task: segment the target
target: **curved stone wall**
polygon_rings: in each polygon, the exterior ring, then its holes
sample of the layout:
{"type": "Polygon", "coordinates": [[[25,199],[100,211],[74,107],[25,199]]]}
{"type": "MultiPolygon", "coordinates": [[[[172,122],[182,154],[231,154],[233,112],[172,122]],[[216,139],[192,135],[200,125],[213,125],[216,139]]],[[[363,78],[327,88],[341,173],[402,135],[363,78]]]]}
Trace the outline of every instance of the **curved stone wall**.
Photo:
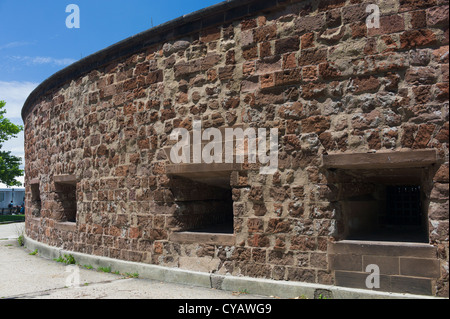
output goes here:
{"type": "Polygon", "coordinates": [[[439,0],[422,1],[404,0],[375,1],[274,1],[231,1],[188,15],[132,37],[73,64],[46,80],[30,95],[22,111],[25,126],[26,186],[26,233],[29,238],[66,250],[171,267],[278,280],[300,281],[365,288],[366,265],[377,264],[381,272],[381,290],[448,296],[448,2],[439,0]],[[278,169],[273,175],[260,175],[259,166],[246,162],[240,165],[189,164],[177,165],[169,161],[167,149],[174,144],[169,135],[177,128],[193,129],[194,121],[201,121],[203,129],[232,127],[273,128],[278,130],[278,169]],[[400,185],[420,194],[411,200],[419,209],[415,231],[405,218],[402,225],[389,222],[392,203],[400,201],[386,194],[401,190],[400,185]],[[367,6],[377,4],[381,14],[379,28],[367,28],[367,6]],[[406,234],[403,238],[388,230],[392,224],[406,234]],[[225,232],[213,227],[227,223],[225,232]],[[372,230],[378,223],[389,227],[372,230]]]}

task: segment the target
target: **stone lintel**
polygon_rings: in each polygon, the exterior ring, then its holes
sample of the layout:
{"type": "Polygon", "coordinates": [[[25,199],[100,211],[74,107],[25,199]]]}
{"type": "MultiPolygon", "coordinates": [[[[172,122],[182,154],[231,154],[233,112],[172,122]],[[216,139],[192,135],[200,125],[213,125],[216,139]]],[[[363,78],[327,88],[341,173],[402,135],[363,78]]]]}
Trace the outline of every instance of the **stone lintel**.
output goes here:
{"type": "Polygon", "coordinates": [[[66,184],[70,184],[72,185],[77,183],[77,179],[76,176],[72,175],[57,175],[53,176],[54,183],[66,184]]]}
{"type": "Polygon", "coordinates": [[[27,182],[31,185],[35,185],[40,183],[40,182],[39,178],[35,178],[28,181],[30,182],[27,182]]]}
{"type": "Polygon", "coordinates": [[[323,155],[323,167],[330,169],[370,169],[393,168],[406,168],[430,166],[439,162],[436,150],[432,149],[426,150],[400,151],[387,152],[367,153],[333,154],[323,155]]]}

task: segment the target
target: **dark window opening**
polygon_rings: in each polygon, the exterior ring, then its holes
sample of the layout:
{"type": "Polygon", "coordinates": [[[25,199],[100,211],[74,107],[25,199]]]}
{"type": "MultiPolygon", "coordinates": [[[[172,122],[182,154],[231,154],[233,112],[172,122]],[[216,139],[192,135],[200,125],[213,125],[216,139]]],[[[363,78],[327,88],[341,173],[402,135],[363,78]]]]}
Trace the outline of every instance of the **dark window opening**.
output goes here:
{"type": "Polygon", "coordinates": [[[56,183],[55,184],[57,199],[60,209],[57,219],[63,222],[76,222],[77,210],[76,184],[56,183]]]}
{"type": "Polygon", "coordinates": [[[39,184],[31,184],[31,212],[32,216],[36,217],[40,217],[41,215],[41,197],[40,193],[39,184]]]}
{"type": "Polygon", "coordinates": [[[421,223],[421,190],[420,186],[406,186],[387,186],[386,191],[387,198],[386,201],[387,206],[386,209],[386,214],[381,222],[386,225],[409,226],[419,226],[421,223]]]}
{"type": "Polygon", "coordinates": [[[337,239],[409,242],[428,242],[427,219],[426,209],[428,201],[422,186],[424,173],[417,169],[412,169],[383,170],[349,170],[341,171],[338,183],[340,195],[339,201],[341,212],[341,232],[337,239]]]}
{"type": "Polygon", "coordinates": [[[234,218],[233,211],[233,203],[229,175],[226,179],[219,176],[214,176],[210,180],[206,173],[200,181],[180,176],[173,176],[171,179],[171,188],[177,207],[174,217],[175,231],[184,231],[206,233],[211,233],[234,234],[233,220],[234,218]]]}

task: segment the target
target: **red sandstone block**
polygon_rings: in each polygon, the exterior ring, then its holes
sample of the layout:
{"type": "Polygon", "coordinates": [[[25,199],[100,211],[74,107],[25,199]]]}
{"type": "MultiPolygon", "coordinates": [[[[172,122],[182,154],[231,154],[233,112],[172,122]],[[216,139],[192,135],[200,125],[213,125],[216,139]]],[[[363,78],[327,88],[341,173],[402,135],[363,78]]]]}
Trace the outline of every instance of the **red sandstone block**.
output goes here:
{"type": "Polygon", "coordinates": [[[292,69],[297,67],[297,61],[296,54],[294,53],[291,53],[283,55],[282,60],[282,67],[284,70],[288,69],[292,69]]]}
{"type": "Polygon", "coordinates": [[[419,127],[415,137],[414,142],[412,146],[413,149],[419,149],[426,148],[436,127],[434,124],[420,124],[419,127]]]}
{"type": "Polygon", "coordinates": [[[356,94],[366,92],[376,92],[380,86],[380,81],[376,78],[372,76],[368,76],[366,77],[360,77],[353,79],[354,93],[356,94]]]}
{"type": "Polygon", "coordinates": [[[301,203],[297,201],[293,202],[290,202],[288,206],[288,212],[290,217],[299,218],[303,216],[304,210],[304,205],[301,203]]]}
{"type": "Polygon", "coordinates": [[[271,264],[282,265],[294,265],[294,253],[290,251],[286,252],[285,252],[278,250],[270,250],[268,254],[267,262],[271,264]]]}
{"type": "Polygon", "coordinates": [[[253,207],[254,215],[257,216],[263,216],[267,213],[267,209],[265,205],[262,203],[254,203],[252,209],[253,207]]]}
{"type": "Polygon", "coordinates": [[[337,78],[341,76],[341,72],[332,64],[327,62],[328,63],[320,63],[319,66],[319,76],[324,80],[329,80],[337,78]]]}
{"type": "MultiPolygon", "coordinates": [[[[286,200],[287,199],[289,199],[290,195],[289,187],[288,186],[278,187],[275,186],[270,188],[270,197],[276,202],[282,202],[286,200]]],[[[299,138],[295,136],[289,136],[295,139],[295,138],[299,138]]]]}
{"type": "Polygon", "coordinates": [[[126,91],[131,91],[137,88],[138,86],[138,78],[132,78],[125,81],[124,80],[123,86],[123,90],[126,91]]]}
{"type": "Polygon", "coordinates": [[[368,31],[368,36],[373,36],[383,34],[387,34],[400,32],[405,30],[404,16],[400,15],[390,15],[388,16],[384,16],[380,17],[380,28],[369,28],[368,31]]]}
{"type": "Polygon", "coordinates": [[[160,82],[164,81],[163,80],[163,71],[161,70],[156,70],[158,71],[150,72],[146,78],[146,83],[148,84],[152,84],[160,82]]]}
{"type": "Polygon", "coordinates": [[[300,35],[310,32],[323,30],[324,29],[326,25],[325,14],[317,14],[319,15],[312,16],[310,15],[302,16],[296,19],[294,23],[295,23],[295,31],[300,35]]]}
{"type": "Polygon", "coordinates": [[[340,7],[335,9],[332,9],[325,12],[326,26],[329,28],[333,28],[341,26],[342,22],[342,16],[340,7]]]}
{"type": "MultiPolygon", "coordinates": [[[[449,183],[449,163],[444,163],[446,164],[442,164],[436,173],[433,179],[434,182],[449,183]]],[[[448,127],[447,128],[448,130],[448,127]]]]}
{"type": "Polygon", "coordinates": [[[274,87],[275,83],[274,78],[275,77],[273,73],[269,74],[266,74],[259,77],[259,80],[261,84],[261,89],[267,88],[271,88],[274,87]]]}
{"type": "Polygon", "coordinates": [[[259,44],[259,52],[260,58],[268,57],[273,55],[272,51],[272,47],[270,42],[264,42],[259,44]]]}
{"type": "Polygon", "coordinates": [[[265,25],[257,28],[253,30],[253,35],[254,41],[260,43],[272,40],[276,38],[276,34],[277,30],[276,24],[272,24],[268,25],[265,25]]]}
{"type": "Polygon", "coordinates": [[[302,79],[301,74],[301,69],[297,68],[294,68],[296,69],[292,69],[278,72],[275,73],[275,85],[278,86],[288,85],[293,84],[300,83],[302,79]]]}
{"type": "Polygon", "coordinates": [[[352,38],[358,38],[365,37],[367,34],[367,27],[366,23],[362,22],[355,22],[357,23],[352,23],[350,26],[351,30],[352,38]]]}
{"type": "Polygon", "coordinates": [[[435,139],[442,143],[448,143],[449,139],[449,124],[447,121],[440,129],[437,134],[436,133],[435,139]]]}
{"type": "Polygon", "coordinates": [[[302,86],[302,91],[301,96],[305,99],[307,100],[316,99],[322,96],[323,97],[325,93],[327,87],[325,83],[309,83],[307,84],[302,86]]]}
{"type": "Polygon", "coordinates": [[[427,18],[427,25],[431,27],[441,26],[446,27],[448,27],[449,19],[449,6],[447,5],[443,5],[445,6],[441,6],[430,8],[426,10],[427,18]]]}
{"type": "Polygon", "coordinates": [[[260,218],[249,218],[247,222],[247,228],[249,233],[259,232],[259,233],[263,232],[264,224],[263,220],[260,218]]]}
{"type": "Polygon", "coordinates": [[[448,63],[446,64],[441,65],[441,81],[444,82],[449,82],[449,65],[448,63]]]}
{"type": "Polygon", "coordinates": [[[421,9],[434,6],[437,2],[436,1],[438,0],[400,0],[400,5],[399,12],[409,11],[414,10],[421,9]]]}
{"type": "Polygon", "coordinates": [[[319,3],[318,7],[319,11],[328,11],[333,9],[340,8],[344,6],[346,2],[346,0],[320,0],[319,3]]]}
{"type": "Polygon", "coordinates": [[[262,59],[256,61],[256,74],[264,74],[277,72],[282,70],[282,60],[280,56],[271,56],[273,57],[269,57],[262,59]]]}
{"type": "Polygon", "coordinates": [[[281,118],[288,119],[292,119],[297,120],[303,117],[304,116],[304,112],[303,105],[299,102],[295,102],[292,104],[287,104],[283,105],[279,108],[278,113],[281,118]]]}
{"type": "Polygon", "coordinates": [[[424,10],[417,10],[419,11],[414,11],[410,13],[410,19],[411,25],[413,29],[419,29],[424,28],[427,26],[426,15],[426,11],[424,10]]]}
{"type": "Polygon", "coordinates": [[[411,258],[400,258],[400,275],[407,276],[421,277],[432,278],[438,278],[440,275],[440,271],[439,260],[435,259],[411,258]]]}
{"type": "Polygon", "coordinates": [[[242,31],[252,29],[257,27],[257,24],[256,19],[249,19],[247,20],[243,20],[241,23],[241,29],[242,31]]]}
{"type": "Polygon", "coordinates": [[[130,115],[134,115],[136,112],[136,106],[132,103],[127,103],[123,108],[123,112],[125,116],[130,115]]]}
{"type": "Polygon", "coordinates": [[[260,186],[252,186],[250,190],[250,192],[248,196],[248,199],[252,201],[261,201],[263,200],[263,196],[262,187],[260,186]]]}
{"type": "Polygon", "coordinates": [[[255,247],[269,247],[270,241],[268,237],[266,235],[262,234],[254,234],[248,238],[248,246],[255,247]]]}
{"type": "Polygon", "coordinates": [[[447,45],[445,46],[441,46],[440,48],[433,50],[432,57],[433,55],[433,60],[439,63],[449,63],[449,53],[448,55],[449,50],[449,46],[447,45]]]}
{"type": "Polygon", "coordinates": [[[162,229],[151,229],[149,232],[149,239],[152,240],[167,240],[168,238],[168,234],[166,230],[162,229]]]}
{"type": "Polygon", "coordinates": [[[244,62],[242,66],[243,71],[243,75],[249,76],[254,74],[256,69],[256,65],[255,61],[247,61],[249,62],[244,62]]]}
{"type": "Polygon", "coordinates": [[[346,24],[358,22],[365,22],[366,18],[367,18],[368,14],[366,11],[367,5],[366,3],[361,3],[363,4],[358,4],[346,6],[342,9],[342,19],[344,24],[346,24]]]}
{"type": "Polygon", "coordinates": [[[312,116],[302,120],[301,123],[302,133],[309,133],[313,132],[317,134],[319,134],[329,129],[331,125],[330,117],[324,116],[318,115],[320,116],[312,116]]]}
{"type": "Polygon", "coordinates": [[[206,30],[201,31],[200,40],[201,41],[206,43],[218,40],[218,38],[219,40],[221,35],[221,31],[220,27],[214,27],[206,30]]]}
{"type": "Polygon", "coordinates": [[[407,70],[405,77],[405,81],[410,84],[432,84],[436,82],[437,78],[435,71],[435,69],[431,67],[412,67],[407,70]]]}
{"type": "Polygon", "coordinates": [[[448,220],[449,216],[449,201],[445,199],[445,202],[430,203],[428,213],[430,220],[448,220]]]}
{"type": "Polygon", "coordinates": [[[277,218],[273,218],[269,220],[266,230],[266,232],[271,233],[288,233],[291,227],[291,222],[288,220],[277,218]]]}
{"type": "Polygon", "coordinates": [[[290,250],[311,251],[317,250],[316,249],[317,245],[316,244],[316,238],[310,236],[300,235],[293,235],[291,238],[291,245],[289,248],[290,250]]]}
{"type": "Polygon", "coordinates": [[[301,48],[302,50],[314,47],[314,39],[315,37],[313,32],[309,32],[311,33],[307,33],[301,36],[301,48]]]}
{"type": "Polygon", "coordinates": [[[156,254],[162,254],[163,252],[164,246],[164,242],[154,242],[153,247],[153,252],[156,254]]]}
{"type": "Polygon", "coordinates": [[[221,81],[229,80],[232,79],[235,67],[234,65],[227,65],[227,66],[219,68],[218,72],[218,76],[221,81]]]}
{"type": "Polygon", "coordinates": [[[134,76],[145,75],[147,75],[149,71],[150,66],[149,62],[145,62],[143,63],[137,64],[135,69],[134,72],[134,76]]]}
{"type": "Polygon", "coordinates": [[[418,47],[431,46],[437,43],[437,39],[435,34],[431,30],[427,29],[421,29],[419,30],[410,30],[403,32],[400,36],[400,47],[402,50],[407,49],[413,49],[418,47]]]}
{"type": "Polygon", "coordinates": [[[281,54],[298,51],[300,46],[300,40],[298,36],[292,36],[294,37],[290,37],[278,40],[275,43],[275,54],[281,54]]]}
{"type": "Polygon", "coordinates": [[[434,185],[430,195],[430,198],[433,200],[448,200],[449,198],[449,184],[447,183],[434,183],[434,185]]]}
{"type": "Polygon", "coordinates": [[[244,48],[242,55],[244,59],[248,61],[250,60],[254,60],[258,58],[258,50],[256,45],[253,46],[245,49],[244,48]]]}
{"type": "Polygon", "coordinates": [[[324,49],[312,49],[302,50],[301,53],[298,63],[299,63],[299,66],[314,65],[322,63],[327,61],[327,54],[328,50],[326,48],[324,49]]]}
{"type": "Polygon", "coordinates": [[[226,52],[226,60],[225,64],[228,65],[234,65],[236,63],[235,58],[235,52],[234,50],[230,50],[226,52]]]}
{"type": "Polygon", "coordinates": [[[445,83],[437,83],[436,86],[436,90],[435,92],[437,101],[444,102],[449,100],[449,83],[447,82],[445,83]]]}
{"type": "Polygon", "coordinates": [[[314,283],[316,282],[315,274],[316,270],[314,269],[307,269],[296,267],[287,267],[287,280],[314,283]]]}
{"type": "Polygon", "coordinates": [[[140,237],[141,237],[141,233],[138,227],[130,227],[129,230],[128,234],[131,239],[136,239],[140,237]]]}

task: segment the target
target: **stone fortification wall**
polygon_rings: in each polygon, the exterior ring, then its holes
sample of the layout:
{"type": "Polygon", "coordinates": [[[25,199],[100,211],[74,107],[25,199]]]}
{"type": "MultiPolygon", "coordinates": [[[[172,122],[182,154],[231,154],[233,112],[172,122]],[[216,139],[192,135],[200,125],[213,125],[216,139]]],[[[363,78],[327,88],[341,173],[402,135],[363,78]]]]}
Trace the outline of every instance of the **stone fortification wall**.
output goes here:
{"type": "MultiPolygon", "coordinates": [[[[352,233],[355,223],[354,206],[363,211],[372,206],[367,194],[375,198],[379,193],[372,185],[399,184],[421,185],[426,241],[419,241],[432,247],[427,256],[380,254],[383,261],[400,264],[385,274],[384,290],[406,291],[412,286],[421,288],[411,292],[448,295],[448,0],[405,0],[371,1],[355,0],[313,1],[268,1],[231,1],[147,31],[84,59],[51,77],[33,92],[24,107],[26,166],[26,232],[29,237],[50,245],[90,254],[146,263],[212,272],[272,279],[358,286],[350,275],[364,273],[365,258],[350,261],[351,252],[332,246],[352,233]],[[279,133],[279,164],[275,175],[261,175],[256,164],[217,170],[227,173],[230,181],[208,187],[188,175],[174,176],[168,170],[170,162],[164,149],[174,143],[168,136],[176,127],[191,130],[195,120],[201,121],[203,128],[242,126],[258,128],[277,128],[279,133]],[[206,218],[214,223],[214,213],[229,205],[232,210],[232,229],[225,234],[191,236],[185,232],[206,218]],[[400,153],[396,167],[387,159],[382,166],[353,167],[354,157],[345,158],[338,155],[379,154],[384,152],[400,153]],[[381,15],[379,28],[367,28],[368,4],[377,4],[381,15]],[[432,269],[424,274],[410,269],[432,269]],[[417,161],[405,165],[412,156],[417,161]]],[[[214,176],[205,165],[193,169],[207,176],[214,176]]]]}

